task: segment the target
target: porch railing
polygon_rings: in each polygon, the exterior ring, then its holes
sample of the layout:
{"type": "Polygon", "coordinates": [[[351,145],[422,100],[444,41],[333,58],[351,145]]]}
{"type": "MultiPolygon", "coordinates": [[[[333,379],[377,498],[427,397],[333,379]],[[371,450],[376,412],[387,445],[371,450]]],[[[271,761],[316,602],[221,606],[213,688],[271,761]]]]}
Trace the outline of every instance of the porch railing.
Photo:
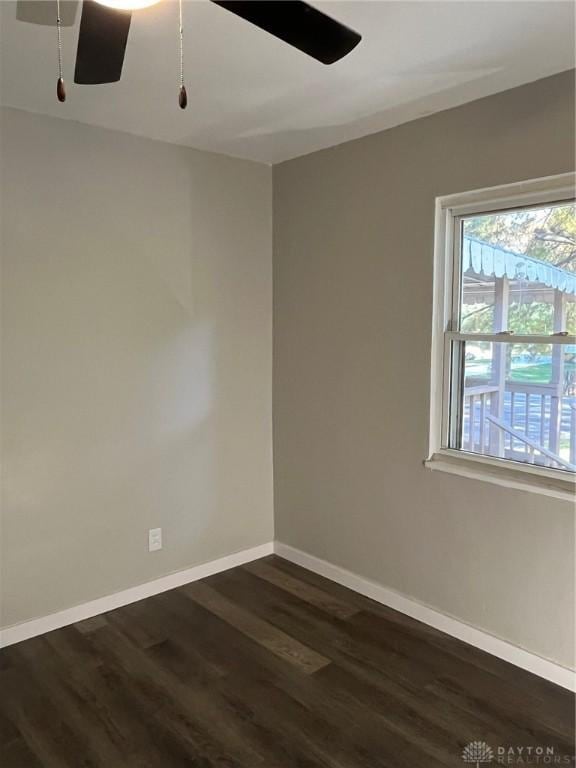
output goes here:
{"type": "Polygon", "coordinates": [[[462,439],[462,448],[473,452],[573,470],[576,464],[576,402],[574,398],[559,397],[553,387],[507,381],[502,404],[499,400],[500,394],[498,388],[492,384],[479,385],[466,388],[464,395],[464,419],[462,439]]]}
{"type": "Polygon", "coordinates": [[[525,451],[527,455],[529,463],[535,464],[538,453],[544,458],[544,463],[548,466],[558,466],[572,471],[576,471],[576,466],[558,456],[534,441],[526,437],[526,435],[521,433],[495,417],[488,414],[486,418],[499,429],[503,431],[511,437],[520,442],[525,446],[525,451]]]}

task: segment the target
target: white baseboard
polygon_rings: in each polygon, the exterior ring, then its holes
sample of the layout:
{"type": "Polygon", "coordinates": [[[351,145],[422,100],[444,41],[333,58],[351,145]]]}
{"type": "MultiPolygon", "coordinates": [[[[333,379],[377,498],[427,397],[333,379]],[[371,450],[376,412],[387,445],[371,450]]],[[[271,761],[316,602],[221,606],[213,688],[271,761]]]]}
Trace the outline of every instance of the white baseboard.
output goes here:
{"type": "Polygon", "coordinates": [[[572,691],[576,690],[576,673],[568,669],[440,612],[379,584],[319,558],[280,542],[270,542],[205,563],[161,577],[152,581],[45,616],[0,630],[0,647],[5,647],[169,590],[266,556],[273,553],[349,588],[361,594],[526,670],[572,691]]]}
{"type": "Polygon", "coordinates": [[[576,672],[530,652],[454,618],[441,613],[404,595],[319,558],[280,542],[275,542],[274,550],[277,555],[353,590],[391,608],[433,627],[447,634],[572,691],[576,690],[576,672]]]}
{"type": "Polygon", "coordinates": [[[0,647],[5,647],[16,643],[95,616],[123,606],[229,569],[271,554],[275,551],[272,541],[264,544],[240,551],[209,562],[194,566],[184,570],[172,573],[149,582],[78,605],[52,614],[15,625],[0,630],[0,647]]]}

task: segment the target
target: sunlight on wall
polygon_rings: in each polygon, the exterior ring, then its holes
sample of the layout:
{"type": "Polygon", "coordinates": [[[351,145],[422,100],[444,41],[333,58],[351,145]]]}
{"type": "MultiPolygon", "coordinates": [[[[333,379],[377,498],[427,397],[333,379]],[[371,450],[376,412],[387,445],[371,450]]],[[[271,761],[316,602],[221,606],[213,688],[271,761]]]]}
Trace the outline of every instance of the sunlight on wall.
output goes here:
{"type": "Polygon", "coordinates": [[[148,373],[150,377],[149,384],[157,388],[156,413],[150,415],[157,423],[150,428],[168,436],[184,433],[195,428],[208,417],[212,405],[214,384],[212,369],[214,353],[213,346],[214,342],[212,329],[207,324],[184,329],[176,338],[159,348],[157,356],[150,361],[148,373]]]}

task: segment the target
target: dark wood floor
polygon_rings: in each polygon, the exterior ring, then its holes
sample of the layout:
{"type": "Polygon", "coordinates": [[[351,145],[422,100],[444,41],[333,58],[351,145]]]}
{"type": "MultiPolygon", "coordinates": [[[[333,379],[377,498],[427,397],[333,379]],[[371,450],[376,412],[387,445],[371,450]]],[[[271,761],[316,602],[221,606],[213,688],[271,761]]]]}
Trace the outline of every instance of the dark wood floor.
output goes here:
{"type": "Polygon", "coordinates": [[[0,764],[3,768],[68,767],[211,768],[412,768],[463,767],[462,750],[471,741],[485,741],[496,753],[497,747],[548,747],[564,765],[574,756],[574,698],[566,691],[274,556],[218,575],[5,649],[0,654],[0,764]]]}

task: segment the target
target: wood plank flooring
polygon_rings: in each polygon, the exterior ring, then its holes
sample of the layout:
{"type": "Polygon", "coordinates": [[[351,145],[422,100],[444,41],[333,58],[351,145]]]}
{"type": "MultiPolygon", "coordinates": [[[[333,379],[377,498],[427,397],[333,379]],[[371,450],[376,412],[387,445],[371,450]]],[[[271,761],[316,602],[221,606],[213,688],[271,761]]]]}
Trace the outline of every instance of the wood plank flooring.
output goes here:
{"type": "Polygon", "coordinates": [[[270,557],[21,643],[0,651],[0,765],[4,768],[329,768],[465,768],[461,750],[471,741],[484,741],[492,748],[496,765],[500,747],[517,751],[506,756],[507,765],[574,764],[574,696],[566,691],[277,557],[270,557]],[[543,748],[549,760],[537,756],[537,748],[543,748]]]}

